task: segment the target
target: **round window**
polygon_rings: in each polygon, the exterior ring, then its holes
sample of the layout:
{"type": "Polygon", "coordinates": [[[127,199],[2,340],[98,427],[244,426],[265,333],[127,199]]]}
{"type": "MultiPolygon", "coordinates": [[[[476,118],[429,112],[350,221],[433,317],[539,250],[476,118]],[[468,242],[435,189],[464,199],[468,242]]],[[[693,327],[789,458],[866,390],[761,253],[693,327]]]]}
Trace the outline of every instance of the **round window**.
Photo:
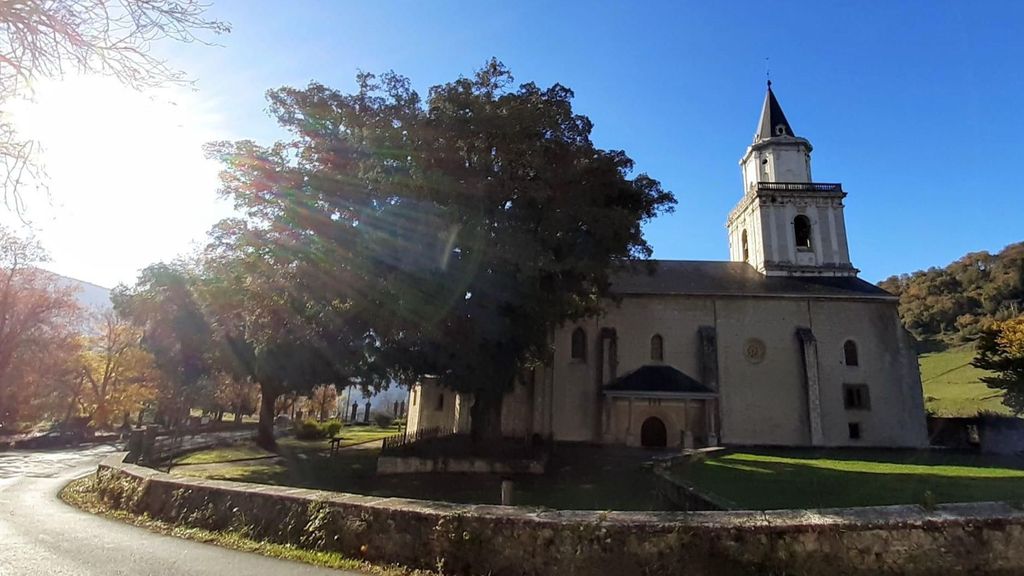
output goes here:
{"type": "Polygon", "coordinates": [[[744,347],[744,355],[747,361],[753,364],[758,364],[763,361],[766,353],[766,345],[761,339],[752,338],[747,340],[744,347]]]}

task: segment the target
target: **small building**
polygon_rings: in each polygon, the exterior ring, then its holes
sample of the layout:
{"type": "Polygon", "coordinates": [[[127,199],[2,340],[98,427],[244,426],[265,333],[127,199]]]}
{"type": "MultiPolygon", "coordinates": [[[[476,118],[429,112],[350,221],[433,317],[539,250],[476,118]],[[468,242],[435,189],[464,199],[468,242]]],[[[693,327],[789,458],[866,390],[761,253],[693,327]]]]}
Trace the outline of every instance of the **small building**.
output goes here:
{"type": "MultiPolygon", "coordinates": [[[[727,219],[730,261],[650,261],[637,263],[615,275],[611,287],[617,298],[602,315],[566,325],[554,333],[551,363],[535,370],[504,399],[502,424],[505,435],[546,439],[656,447],[692,447],[720,445],[846,446],[918,447],[927,445],[926,422],[916,352],[898,316],[898,298],[861,279],[850,261],[844,215],[845,192],[841,184],[812,181],[809,140],[795,135],[769,84],[754,140],[740,160],[744,192],[727,219]]],[[[410,391],[409,429],[437,427],[468,431],[470,396],[454,394],[427,377],[410,391]]]]}

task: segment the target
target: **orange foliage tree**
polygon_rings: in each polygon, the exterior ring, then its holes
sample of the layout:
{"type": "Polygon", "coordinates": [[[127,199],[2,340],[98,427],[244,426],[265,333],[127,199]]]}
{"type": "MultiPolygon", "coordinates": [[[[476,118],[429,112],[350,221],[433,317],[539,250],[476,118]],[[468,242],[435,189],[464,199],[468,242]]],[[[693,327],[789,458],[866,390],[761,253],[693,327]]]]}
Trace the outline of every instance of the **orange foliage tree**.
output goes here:
{"type": "Polygon", "coordinates": [[[22,238],[6,228],[0,226],[0,433],[16,431],[20,424],[38,417],[42,406],[41,393],[49,382],[66,377],[76,346],[76,337],[81,313],[72,288],[62,285],[58,276],[35,267],[47,258],[44,250],[35,240],[22,238]]]}

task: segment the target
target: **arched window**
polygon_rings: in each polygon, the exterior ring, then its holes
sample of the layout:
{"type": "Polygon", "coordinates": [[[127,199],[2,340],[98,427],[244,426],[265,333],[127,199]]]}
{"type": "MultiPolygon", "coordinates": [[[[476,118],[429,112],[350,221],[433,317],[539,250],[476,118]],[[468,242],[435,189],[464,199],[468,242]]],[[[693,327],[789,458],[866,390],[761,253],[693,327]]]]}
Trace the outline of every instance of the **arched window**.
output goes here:
{"type": "Polygon", "coordinates": [[[586,361],[586,334],[583,328],[578,327],[573,331],[571,339],[571,358],[574,360],[586,361]]]}
{"type": "Polygon", "coordinates": [[[844,345],[844,352],[845,364],[848,366],[858,366],[859,364],[858,352],[856,344],[851,340],[847,340],[844,345]]]}
{"type": "Polygon", "coordinates": [[[659,362],[664,361],[664,356],[663,339],[661,335],[655,334],[651,339],[651,360],[659,362]]]}
{"type": "Polygon", "coordinates": [[[799,248],[811,248],[811,223],[808,217],[804,215],[798,215],[794,220],[794,233],[796,245],[799,248]]]}
{"type": "Polygon", "coordinates": [[[440,393],[437,399],[437,403],[435,409],[437,411],[443,411],[444,407],[444,402],[445,398],[443,393],[440,393]]]}
{"type": "Polygon", "coordinates": [[[743,229],[741,237],[742,253],[742,260],[745,262],[749,262],[749,252],[748,237],[747,230],[743,229]]]}

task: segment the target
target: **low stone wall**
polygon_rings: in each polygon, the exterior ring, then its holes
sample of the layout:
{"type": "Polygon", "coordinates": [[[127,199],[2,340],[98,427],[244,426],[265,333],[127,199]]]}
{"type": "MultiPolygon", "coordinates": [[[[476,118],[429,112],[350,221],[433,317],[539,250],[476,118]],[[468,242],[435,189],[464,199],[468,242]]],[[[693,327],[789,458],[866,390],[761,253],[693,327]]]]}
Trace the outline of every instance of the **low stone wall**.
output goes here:
{"type": "Polygon", "coordinates": [[[497,460],[482,458],[428,458],[405,456],[379,456],[377,462],[377,473],[386,475],[395,474],[440,472],[457,473],[514,474],[545,474],[545,461],[541,459],[535,460],[497,460]]]}
{"type": "Polygon", "coordinates": [[[446,574],[490,574],[494,576],[685,574],[689,576],[789,574],[835,576],[852,574],[1024,574],[1024,512],[999,503],[942,505],[930,512],[915,506],[760,512],[611,512],[561,511],[481,505],[461,505],[179,477],[121,462],[121,454],[107,458],[98,471],[101,496],[113,506],[161,519],[214,529],[243,528],[260,538],[338,552],[376,562],[440,569],[446,574]]]}

